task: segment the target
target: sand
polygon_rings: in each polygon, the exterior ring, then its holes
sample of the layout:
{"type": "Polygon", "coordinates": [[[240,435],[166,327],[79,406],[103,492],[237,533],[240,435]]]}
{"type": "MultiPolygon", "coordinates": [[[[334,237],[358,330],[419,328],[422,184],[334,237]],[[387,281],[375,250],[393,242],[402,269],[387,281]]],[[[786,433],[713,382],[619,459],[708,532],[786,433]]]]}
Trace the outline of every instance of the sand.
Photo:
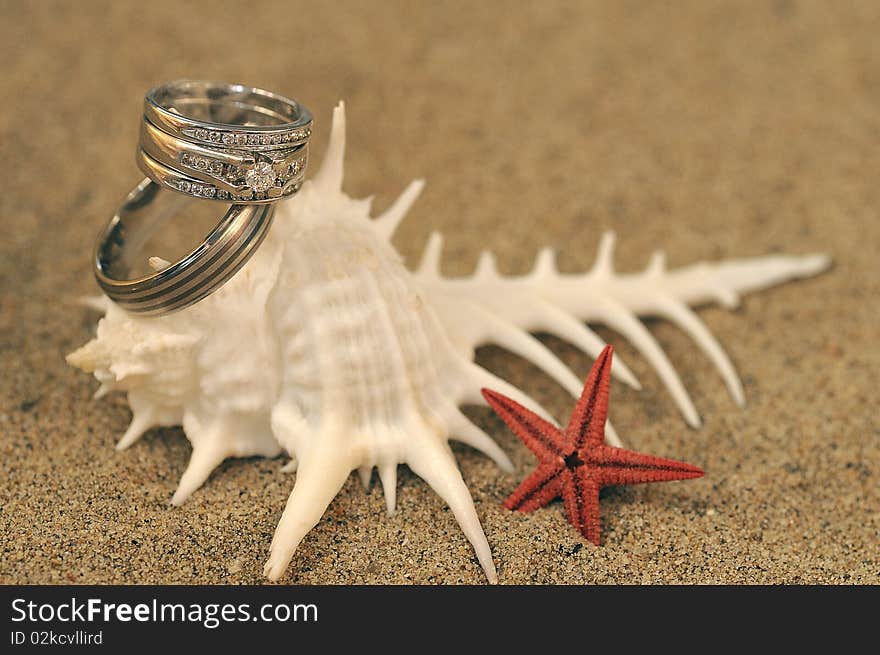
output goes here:
{"type": "MultiPolygon", "coordinates": [[[[415,177],[427,178],[427,189],[394,241],[413,262],[433,228],[446,234],[445,272],[467,274],[483,247],[496,252],[502,272],[525,272],[541,245],[558,247],[564,271],[589,268],[601,230],[618,231],[618,269],[637,270],[660,245],[674,267],[702,259],[824,251],[836,261],[829,273],[747,297],[738,312],[704,307],[698,314],[726,347],[744,380],[748,407],[737,408],[707,359],[673,325],[647,322],[680,373],[705,421],[701,430],[688,429],[653,370],[618,334],[599,328],[644,383],[643,392],[613,385],[610,413],[625,441],[635,449],[699,464],[708,472],[701,480],[605,490],[602,495],[603,547],[583,544],[556,503],[529,516],[510,513],[499,504],[535,463],[531,455],[487,409],[470,412],[512,455],[518,470],[509,477],[467,446],[454,448],[489,539],[502,583],[877,583],[880,579],[880,456],[877,246],[880,242],[880,52],[875,45],[880,13],[877,3],[812,3],[781,1],[743,3],[351,3],[3,2],[0,30],[3,58],[0,217],[0,583],[259,583],[269,543],[294,478],[278,472],[283,460],[228,460],[182,509],[167,505],[191,450],[180,429],[153,430],[124,454],[112,448],[131,417],[123,396],[92,401],[96,380],[67,366],[63,357],[92,336],[96,316],[73,301],[96,291],[88,262],[95,235],[139,177],[133,159],[142,95],[154,83],[182,77],[243,81],[295,96],[316,114],[315,154],[323,152],[332,106],[344,98],[350,123],[346,189],[356,198],[373,194],[380,211],[415,177]]],[[[366,494],[354,475],[298,551],[284,583],[484,583],[484,576],[451,513],[425,483],[401,468],[398,514],[387,518],[377,480],[366,494]]],[[[486,347],[478,361],[526,389],[559,416],[567,416],[573,402],[562,389],[514,355],[486,347]]],[[[555,339],[544,341],[583,377],[591,360],[555,339]]]]}

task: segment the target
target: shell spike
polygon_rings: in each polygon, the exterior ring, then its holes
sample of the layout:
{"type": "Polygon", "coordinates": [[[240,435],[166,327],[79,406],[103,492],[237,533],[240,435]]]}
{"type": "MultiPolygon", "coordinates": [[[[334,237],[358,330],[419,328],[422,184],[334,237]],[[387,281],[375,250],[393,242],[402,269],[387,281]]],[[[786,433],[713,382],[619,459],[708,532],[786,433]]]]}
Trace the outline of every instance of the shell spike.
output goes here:
{"type": "Polygon", "coordinates": [[[664,250],[657,250],[652,255],[646,268],[645,273],[650,277],[659,278],[666,273],[666,256],[664,250]]]}
{"type": "Polygon", "coordinates": [[[478,319],[485,324],[490,341],[530,362],[539,368],[552,378],[576,398],[580,396],[583,384],[574,373],[548,348],[532,335],[500,317],[482,308],[475,306],[472,311],[475,315],[473,321],[478,319]]]}
{"type": "Polygon", "coordinates": [[[420,274],[430,277],[436,278],[440,278],[440,262],[443,245],[443,237],[439,232],[433,231],[430,235],[421,260],[418,270],[420,274]]]}
{"type": "Polygon", "coordinates": [[[695,428],[700,427],[701,421],[696,409],[673,366],[656,340],[634,314],[621,305],[609,299],[604,299],[596,302],[595,309],[597,317],[610,327],[624,335],[650,362],[670,392],[688,424],[695,428]]]}
{"type": "Polygon", "coordinates": [[[361,483],[365,491],[369,491],[371,482],[372,474],[372,466],[364,466],[358,467],[358,475],[361,483]]]}
{"type": "Polygon", "coordinates": [[[189,463],[170,502],[173,506],[180,506],[199,488],[203,485],[216,467],[220,465],[229,454],[225,449],[218,448],[214,445],[194,445],[189,463]]]}
{"type": "MultiPolygon", "coordinates": [[[[597,333],[552,303],[545,301],[537,301],[536,310],[542,315],[541,328],[559,338],[569,342],[594,358],[598,356],[607,344],[602,339],[597,333]]],[[[615,364],[612,370],[612,377],[620,380],[635,390],[640,390],[642,386],[638,379],[628,366],[615,354],[615,364]]]]}
{"type": "Polygon", "coordinates": [[[549,279],[558,274],[556,259],[556,251],[552,248],[547,247],[541,249],[537,255],[532,273],[532,277],[537,280],[545,279],[549,279]]]}
{"type": "Polygon", "coordinates": [[[455,413],[449,423],[448,428],[452,438],[465,444],[483,453],[491,459],[506,473],[512,473],[514,469],[512,462],[508,456],[493,439],[482,430],[471,422],[466,416],[456,409],[455,413]]]}
{"type": "Polygon", "coordinates": [[[341,100],[334,110],[328,146],[321,167],[311,180],[318,191],[325,194],[340,193],[342,188],[346,133],[345,105],[341,100]]]}
{"type": "Polygon", "coordinates": [[[277,581],[283,574],[303,538],[320,520],[329,504],[341,489],[353,468],[345,458],[340,458],[337,449],[329,447],[303,460],[300,464],[295,485],[276,529],[270,549],[270,555],[264,567],[264,573],[270,580],[277,581]]]}
{"type": "Polygon", "coordinates": [[[166,269],[172,265],[172,262],[157,256],[150,256],[147,261],[149,267],[155,272],[160,272],[166,269]]]}
{"type": "Polygon", "coordinates": [[[616,234],[610,230],[603,233],[600,240],[597,252],[597,257],[592,270],[591,274],[595,276],[609,276],[614,273],[613,260],[616,241],[616,234]]]}
{"type": "Polygon", "coordinates": [[[386,240],[390,240],[401,222],[405,217],[421,193],[425,184],[423,179],[417,179],[410,183],[404,191],[384,213],[373,221],[373,226],[386,240]]]}
{"type": "Polygon", "coordinates": [[[379,474],[383,489],[385,498],[387,514],[391,516],[395,513],[396,507],[397,464],[394,463],[379,466],[379,474]]]}
{"type": "Polygon", "coordinates": [[[495,279],[499,278],[496,259],[494,255],[491,251],[485,250],[480,253],[475,272],[474,279],[484,281],[495,279]]]}
{"type": "Polygon", "coordinates": [[[125,432],[116,445],[116,449],[120,451],[126,449],[132,445],[146,432],[153,427],[157,425],[154,414],[147,410],[142,410],[134,413],[132,420],[125,432]]]}
{"type": "Polygon", "coordinates": [[[823,253],[803,256],[791,256],[777,255],[741,260],[731,260],[712,266],[711,274],[720,292],[737,295],[749,292],[761,290],[789,280],[813,276],[827,269],[831,264],[831,259],[823,253]]]}
{"type": "Polygon", "coordinates": [[[99,388],[95,391],[92,397],[94,400],[98,400],[104,397],[109,393],[114,390],[114,386],[106,382],[100,384],[99,388]]]}
{"type": "Polygon", "coordinates": [[[470,384],[464,388],[462,394],[457,400],[458,404],[471,404],[483,406],[489,406],[480,391],[484,388],[489,388],[505,395],[540,415],[544,419],[555,423],[555,418],[535,400],[513,385],[475,364],[469,364],[470,374],[470,384]]]}
{"type": "Polygon", "coordinates": [[[683,331],[691,337],[717,368],[736,404],[741,407],[745,405],[744,391],[739,377],[731,361],[721,345],[695,313],[682,303],[668,298],[661,298],[658,303],[658,308],[662,315],[675,324],[683,331]]]}
{"type": "Polygon", "coordinates": [[[482,528],[471,497],[458,469],[453,456],[447,444],[439,444],[431,438],[422,438],[418,448],[411,448],[406,462],[414,472],[428,483],[443,500],[448,504],[466,537],[473,546],[479,561],[490,583],[497,583],[497,574],[489,545],[482,528]]]}

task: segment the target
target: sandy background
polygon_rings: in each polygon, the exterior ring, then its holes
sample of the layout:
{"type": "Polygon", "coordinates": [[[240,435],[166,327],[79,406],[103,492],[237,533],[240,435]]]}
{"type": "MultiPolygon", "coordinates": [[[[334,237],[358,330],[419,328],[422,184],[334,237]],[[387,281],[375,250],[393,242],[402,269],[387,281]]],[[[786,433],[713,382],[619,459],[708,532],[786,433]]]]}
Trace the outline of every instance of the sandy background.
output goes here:
{"type": "MultiPolygon", "coordinates": [[[[154,83],[183,76],[241,81],[294,95],[316,116],[315,153],[323,153],[332,105],[345,98],[349,117],[348,192],[358,197],[374,194],[380,211],[415,177],[424,176],[429,185],[394,242],[413,261],[433,228],[446,233],[445,272],[467,274],[484,246],[496,252],[503,272],[524,272],[541,245],[557,246],[564,271],[591,266],[600,230],[618,230],[618,268],[635,271],[662,244],[672,265],[723,257],[826,251],[836,259],[834,271],[748,297],[739,312],[706,307],[699,314],[726,347],[744,379],[749,406],[737,409],[711,365],[676,328],[658,321],[648,324],[678,368],[706,423],[699,431],[688,429],[651,368],[619,336],[601,329],[646,386],[640,394],[617,383],[612,389],[611,417],[631,447],[700,464],[708,475],[699,481],[605,490],[602,502],[604,546],[583,545],[557,503],[528,516],[509,513],[499,504],[533,465],[533,457],[486,409],[472,414],[513,455],[518,472],[506,478],[484,457],[465,447],[455,447],[504,583],[872,583],[880,582],[880,423],[877,419],[880,165],[880,6],[877,2],[475,3],[344,3],[12,2],[0,1],[1,110],[0,117],[0,221],[0,583],[259,582],[268,544],[294,479],[278,472],[282,460],[228,461],[182,509],[166,505],[189,456],[189,445],[178,429],[154,430],[124,454],[112,448],[131,417],[123,397],[91,401],[97,382],[64,364],[64,355],[91,338],[95,317],[70,299],[95,292],[88,259],[94,236],[139,177],[133,159],[142,95],[154,83]]],[[[297,553],[286,583],[482,583],[484,579],[469,545],[441,500],[420,479],[401,468],[398,515],[387,518],[378,483],[366,495],[354,475],[297,553]]],[[[512,355],[489,347],[478,360],[526,389],[562,417],[573,403],[561,389],[512,355]]],[[[545,340],[582,376],[591,361],[559,341],[545,340]]]]}

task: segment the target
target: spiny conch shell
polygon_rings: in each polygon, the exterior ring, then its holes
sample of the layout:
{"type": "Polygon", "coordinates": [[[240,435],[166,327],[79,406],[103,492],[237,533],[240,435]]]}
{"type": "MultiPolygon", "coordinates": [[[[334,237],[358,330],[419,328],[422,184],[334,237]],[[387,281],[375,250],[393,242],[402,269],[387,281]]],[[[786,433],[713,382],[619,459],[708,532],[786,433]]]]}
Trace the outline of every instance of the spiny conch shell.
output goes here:
{"type": "MultiPolygon", "coordinates": [[[[666,271],[662,255],[656,255],[642,274],[616,274],[612,267],[613,236],[601,238],[598,258],[590,273],[575,275],[558,273],[551,250],[542,251],[532,273],[514,278],[497,274],[491,256],[485,252],[473,277],[449,279],[439,273],[441,238],[432,234],[417,272],[408,272],[389,240],[424,185],[415,180],[386,213],[371,221],[369,201],[353,200],[342,192],[345,117],[342,104],[334,112],[329,148],[321,169],[296,196],[279,204],[271,232],[249,264],[215,294],[188,309],[160,318],[138,318],[104,299],[96,338],[67,357],[69,363],[95,375],[102,385],[96,395],[126,390],[134,418],[116,447],[126,449],[151,427],[181,425],[192,446],[192,456],[171,503],[181,505],[225,458],[290,454],[296,481],[273,538],[264,573],[273,581],[281,577],[303,537],[315,526],[354,468],[366,482],[374,466],[379,470],[389,514],[394,511],[397,466],[405,463],[448,503],[491,582],[497,579],[489,545],[447,440],[457,439],[485,453],[506,471],[512,464],[496,443],[462,414],[460,405],[485,403],[479,390],[490,387],[547,416],[534,400],[473,362],[475,347],[492,341],[536,364],[577,398],[582,382],[529,331],[547,331],[596,356],[605,344],[584,322],[600,322],[623,334],[653,365],[690,425],[699,425],[699,417],[672,364],[636,315],[662,316],[679,325],[715,363],[737,404],[744,401],[741,383],[725,352],[688,305],[715,301],[732,308],[740,293],[819,273],[829,265],[827,256],[776,256],[666,271]]],[[[615,376],[636,389],[640,385],[626,365],[616,362],[615,376]]],[[[609,426],[609,443],[621,443],[609,426]]]]}

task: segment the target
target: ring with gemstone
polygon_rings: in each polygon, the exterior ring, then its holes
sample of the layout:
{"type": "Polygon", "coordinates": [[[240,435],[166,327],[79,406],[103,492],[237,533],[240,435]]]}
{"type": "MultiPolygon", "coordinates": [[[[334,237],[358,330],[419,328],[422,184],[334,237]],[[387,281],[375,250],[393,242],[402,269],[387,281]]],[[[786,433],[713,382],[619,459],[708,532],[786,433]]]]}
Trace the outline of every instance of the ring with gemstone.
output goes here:
{"type": "Polygon", "coordinates": [[[308,156],[308,145],[303,145],[291,150],[279,150],[259,154],[257,159],[251,154],[236,150],[213,150],[170,135],[160,130],[147,121],[143,121],[137,159],[139,167],[150,178],[168,188],[198,197],[236,203],[267,203],[294,194],[302,184],[308,156]]]}
{"type": "Polygon", "coordinates": [[[248,260],[258,248],[269,229],[274,213],[274,204],[233,204],[215,227],[200,244],[177,262],[151,261],[154,272],[145,275],[131,276],[133,272],[144,259],[141,251],[155,231],[179,210],[181,202],[189,201],[185,196],[164,192],[162,186],[148,178],[143,180],[128,196],[119,210],[99,236],[93,257],[94,273],[99,285],[109,298],[128,311],[145,316],[159,316],[185,308],[205,298],[231,278],[248,260]]]}
{"type": "Polygon", "coordinates": [[[293,194],[299,189],[308,159],[308,143],[311,133],[311,113],[295,101],[261,89],[234,84],[184,80],[164,84],[149,91],[146,96],[138,157],[138,164],[147,176],[167,188],[198,197],[236,203],[269,203],[293,194]]]}

